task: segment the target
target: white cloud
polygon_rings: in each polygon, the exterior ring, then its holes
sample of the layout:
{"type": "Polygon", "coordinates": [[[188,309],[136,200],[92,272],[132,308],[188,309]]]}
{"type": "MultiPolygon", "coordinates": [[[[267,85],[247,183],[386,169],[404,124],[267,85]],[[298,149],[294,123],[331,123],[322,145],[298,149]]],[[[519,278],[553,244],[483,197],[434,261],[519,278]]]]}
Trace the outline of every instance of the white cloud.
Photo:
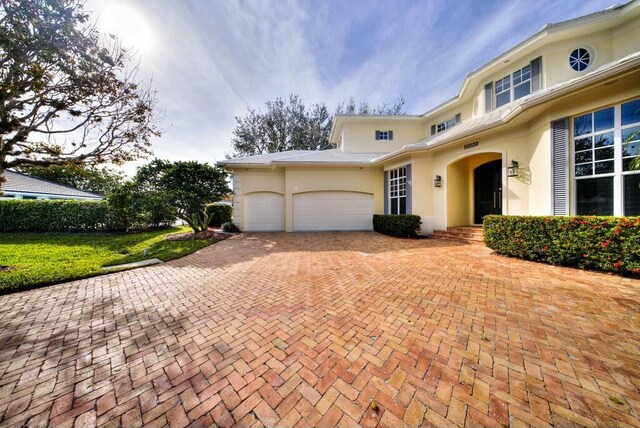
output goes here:
{"type": "Polygon", "coordinates": [[[139,48],[141,77],[152,78],[161,100],[160,108],[165,111],[167,131],[154,144],[156,156],[171,159],[194,159],[212,162],[231,150],[230,141],[235,123],[234,116],[243,116],[248,107],[262,107],[266,101],[293,93],[301,95],[306,102],[326,102],[330,109],[346,98],[366,99],[372,104],[393,100],[401,93],[405,96],[409,113],[421,113],[457,94],[464,75],[537,31],[547,20],[559,21],[604,8],[609,4],[599,0],[558,3],[550,0],[533,2],[522,0],[485,3],[469,0],[454,4],[448,1],[410,2],[390,2],[340,1],[326,2],[242,0],[213,2],[204,0],[89,0],[87,8],[108,16],[113,9],[129,15],[118,22],[126,42],[136,42],[135,33],[154,36],[139,48]]]}

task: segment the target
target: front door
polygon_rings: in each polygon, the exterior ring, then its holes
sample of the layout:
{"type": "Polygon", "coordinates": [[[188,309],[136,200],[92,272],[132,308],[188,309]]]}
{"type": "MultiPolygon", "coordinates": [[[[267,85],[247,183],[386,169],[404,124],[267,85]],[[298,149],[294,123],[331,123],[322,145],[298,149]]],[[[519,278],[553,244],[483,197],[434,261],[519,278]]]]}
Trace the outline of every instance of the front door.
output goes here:
{"type": "Polygon", "coordinates": [[[474,224],[482,224],[484,215],[495,214],[502,214],[502,160],[498,159],[484,164],[478,167],[474,171],[474,193],[475,197],[474,208],[474,224]]]}

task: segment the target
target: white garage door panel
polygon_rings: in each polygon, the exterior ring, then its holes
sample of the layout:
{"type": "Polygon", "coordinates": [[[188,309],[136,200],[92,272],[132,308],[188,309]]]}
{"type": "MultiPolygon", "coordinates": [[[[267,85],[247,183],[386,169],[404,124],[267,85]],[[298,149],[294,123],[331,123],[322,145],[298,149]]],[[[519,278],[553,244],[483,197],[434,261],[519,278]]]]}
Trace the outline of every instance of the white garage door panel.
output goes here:
{"type": "Polygon", "coordinates": [[[246,231],[282,231],[285,229],[284,214],[284,196],[277,193],[254,193],[244,196],[245,222],[244,227],[246,231]]]}
{"type": "Polygon", "coordinates": [[[345,230],[372,230],[373,202],[372,195],[368,194],[352,192],[312,192],[293,195],[293,202],[294,230],[299,231],[345,230]]]}

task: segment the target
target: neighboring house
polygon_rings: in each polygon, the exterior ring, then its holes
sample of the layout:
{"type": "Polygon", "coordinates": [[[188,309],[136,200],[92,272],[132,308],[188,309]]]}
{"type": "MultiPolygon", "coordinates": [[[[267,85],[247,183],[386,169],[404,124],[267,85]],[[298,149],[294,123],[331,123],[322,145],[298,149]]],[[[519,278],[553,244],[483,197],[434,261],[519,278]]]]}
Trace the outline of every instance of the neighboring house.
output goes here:
{"type": "Polygon", "coordinates": [[[1,185],[2,191],[1,199],[66,199],[89,200],[99,200],[104,199],[104,196],[98,194],[82,191],[75,188],[13,171],[8,170],[4,172],[6,182],[1,185]]]}
{"type": "Polygon", "coordinates": [[[640,0],[546,27],[533,36],[466,76],[457,97],[419,116],[336,116],[329,140],[336,148],[326,151],[293,151],[220,161],[234,175],[234,222],[245,231],[371,230],[373,214],[416,214],[422,217],[423,232],[459,225],[480,224],[486,214],[533,215],[640,215],[640,174],[628,169],[629,161],[640,154],[640,137],[628,138],[640,129],[640,0]]]}

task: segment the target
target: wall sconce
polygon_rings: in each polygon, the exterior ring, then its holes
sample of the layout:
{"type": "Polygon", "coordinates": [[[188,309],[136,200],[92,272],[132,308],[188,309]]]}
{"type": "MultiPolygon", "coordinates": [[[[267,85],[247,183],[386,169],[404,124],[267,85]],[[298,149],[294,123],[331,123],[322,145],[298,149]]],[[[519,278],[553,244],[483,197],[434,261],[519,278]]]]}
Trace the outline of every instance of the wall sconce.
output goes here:
{"type": "Polygon", "coordinates": [[[433,182],[434,187],[441,187],[442,183],[442,179],[440,175],[436,175],[433,182]]]}
{"type": "Polygon", "coordinates": [[[517,177],[519,174],[519,165],[517,161],[513,160],[512,160],[510,164],[507,168],[507,176],[510,177],[517,177]]]}

